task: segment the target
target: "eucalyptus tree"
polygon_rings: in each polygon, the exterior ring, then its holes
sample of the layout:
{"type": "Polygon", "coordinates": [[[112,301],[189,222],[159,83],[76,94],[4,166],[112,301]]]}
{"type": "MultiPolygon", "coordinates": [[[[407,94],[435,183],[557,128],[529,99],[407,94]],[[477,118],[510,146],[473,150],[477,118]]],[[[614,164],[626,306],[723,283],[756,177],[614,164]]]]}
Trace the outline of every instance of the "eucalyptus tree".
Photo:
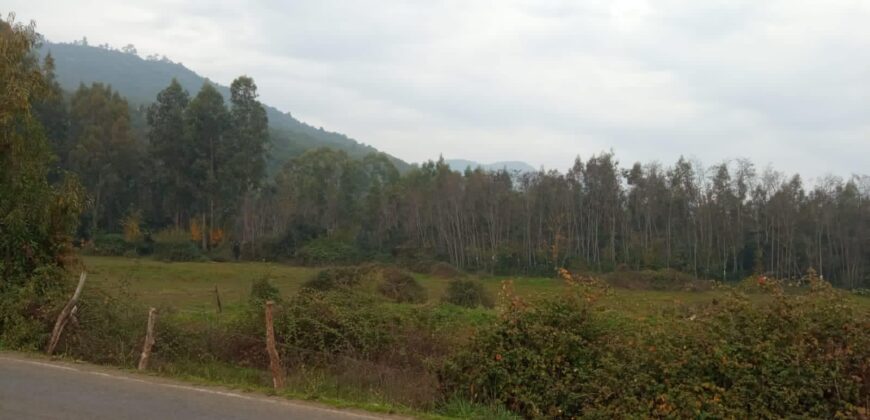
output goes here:
{"type": "Polygon", "coordinates": [[[199,214],[199,221],[202,232],[202,249],[208,248],[208,237],[210,230],[216,227],[216,212],[221,210],[221,201],[226,198],[220,194],[225,191],[223,175],[228,173],[223,167],[232,150],[230,136],[230,117],[222,96],[211,84],[205,83],[195,97],[191,100],[184,113],[186,139],[191,149],[191,159],[188,170],[190,176],[195,208],[199,214]]]}
{"type": "Polygon", "coordinates": [[[190,101],[190,96],[174,78],[170,84],[157,95],[156,102],[149,106],[147,113],[149,147],[148,151],[152,168],[154,190],[153,199],[159,202],[158,209],[169,214],[177,229],[191,216],[188,212],[193,203],[194,185],[189,169],[195,158],[194,150],[186,137],[185,111],[190,101]]]}
{"type": "Polygon", "coordinates": [[[70,110],[71,122],[70,135],[72,144],[69,153],[69,164],[81,180],[91,199],[90,223],[93,230],[110,230],[116,227],[124,213],[137,202],[139,151],[131,130],[128,102],[109,86],[94,82],[91,86],[81,85],[71,98],[70,110]]]}

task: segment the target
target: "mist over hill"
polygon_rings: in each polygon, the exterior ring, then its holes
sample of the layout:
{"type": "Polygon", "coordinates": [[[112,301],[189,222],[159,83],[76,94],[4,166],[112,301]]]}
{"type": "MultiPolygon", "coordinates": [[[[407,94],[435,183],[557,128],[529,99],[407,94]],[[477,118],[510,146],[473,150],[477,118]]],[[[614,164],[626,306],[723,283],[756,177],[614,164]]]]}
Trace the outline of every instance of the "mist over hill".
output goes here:
{"type": "MultiPolygon", "coordinates": [[[[146,59],[131,51],[126,52],[105,47],[90,46],[79,43],[59,43],[45,42],[39,51],[42,57],[50,52],[55,61],[57,78],[62,88],[68,91],[74,91],[83,83],[87,85],[98,82],[110,85],[128,99],[132,107],[151,104],[158,93],[168,85],[174,77],[192,96],[196,94],[205,82],[213,84],[225,99],[229,100],[229,88],[214,82],[179,63],[173,62],[165,57],[150,56],[146,59]]],[[[359,157],[379,151],[371,146],[363,144],[345,135],[309,125],[274,107],[263,104],[267,112],[271,133],[271,167],[278,167],[285,161],[311,148],[328,147],[344,151],[353,157],[359,157]]],[[[407,169],[409,164],[391,156],[393,163],[401,170],[407,169]]]]}
{"type": "Polygon", "coordinates": [[[479,167],[488,171],[493,171],[506,170],[509,172],[515,172],[524,173],[537,171],[534,167],[525,162],[519,161],[502,161],[486,164],[464,159],[446,159],[445,162],[449,165],[452,170],[459,171],[463,171],[467,168],[475,169],[479,167]]]}

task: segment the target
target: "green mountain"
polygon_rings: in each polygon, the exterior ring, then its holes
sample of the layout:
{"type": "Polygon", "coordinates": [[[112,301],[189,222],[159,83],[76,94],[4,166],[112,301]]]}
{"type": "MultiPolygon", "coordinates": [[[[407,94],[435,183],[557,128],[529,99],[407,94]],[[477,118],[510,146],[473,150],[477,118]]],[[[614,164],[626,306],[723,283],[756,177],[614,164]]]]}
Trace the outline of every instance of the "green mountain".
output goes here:
{"type": "MultiPolygon", "coordinates": [[[[168,86],[172,78],[176,78],[183,87],[194,96],[205,82],[212,83],[228,101],[230,88],[215,83],[179,63],[175,63],[165,58],[151,57],[144,59],[135,54],[102,47],[97,47],[79,44],[55,43],[46,42],[39,51],[43,57],[50,52],[55,61],[58,81],[65,90],[74,91],[82,83],[89,84],[96,82],[108,84],[125,96],[133,107],[150,104],[154,101],[158,92],[168,86]]],[[[328,147],[345,151],[351,156],[360,157],[378,150],[341,134],[314,127],[298,120],[290,114],[264,104],[267,111],[271,131],[272,143],[270,168],[277,168],[287,160],[311,148],[328,147]]],[[[394,157],[390,158],[401,171],[407,169],[410,165],[394,157]]]]}

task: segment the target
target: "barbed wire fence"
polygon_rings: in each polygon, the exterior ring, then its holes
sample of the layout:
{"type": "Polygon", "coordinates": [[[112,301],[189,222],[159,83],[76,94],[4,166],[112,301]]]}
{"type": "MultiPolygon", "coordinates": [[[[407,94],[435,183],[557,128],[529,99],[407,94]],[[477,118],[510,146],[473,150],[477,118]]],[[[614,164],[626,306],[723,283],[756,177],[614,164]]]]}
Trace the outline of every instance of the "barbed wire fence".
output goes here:
{"type": "Polygon", "coordinates": [[[280,375],[286,379],[286,383],[277,383],[270,376],[270,357],[267,348],[267,326],[263,323],[265,303],[258,303],[238,292],[221,294],[211,289],[191,291],[184,296],[187,301],[205,302],[193,307],[177,307],[175,294],[161,297],[162,305],[146,306],[157,302],[139,298],[122,285],[117,291],[94,289],[85,292],[78,303],[77,311],[59,344],[57,353],[83,360],[169,374],[202,375],[204,379],[240,379],[247,384],[272,385],[276,388],[289,387],[295,392],[310,390],[313,395],[324,392],[366,393],[366,398],[418,407],[432,406],[438,395],[437,375],[420,359],[430,356],[407,351],[405,339],[414,340],[410,334],[375,344],[355,342],[348,331],[334,331],[324,324],[313,326],[310,334],[334,334],[327,342],[305,336],[307,326],[295,325],[296,333],[290,333],[286,323],[293,319],[286,301],[276,306],[279,315],[274,321],[276,355],[280,360],[280,375]],[[300,339],[310,345],[297,345],[300,339]],[[227,369],[242,368],[234,373],[227,369]]]}
{"type": "MultiPolygon", "coordinates": [[[[218,318],[227,314],[225,306],[223,315],[215,308],[200,308],[173,309],[174,314],[194,321],[195,326],[185,330],[179,323],[157,321],[155,337],[149,369],[159,369],[181,361],[219,362],[256,371],[260,385],[271,384],[278,392],[282,388],[292,388],[297,391],[307,389],[316,394],[321,387],[328,387],[334,391],[365,392],[374,397],[409,406],[428,406],[433,402],[438,390],[437,377],[421,363],[415,364],[405,363],[397,364],[378,359],[378,355],[359,356],[362,350],[346,343],[327,350],[302,347],[289,342],[282,335],[284,326],[277,324],[286,320],[283,314],[275,319],[276,338],[275,345],[281,368],[280,374],[284,380],[278,387],[270,370],[270,362],[267,344],[266,325],[261,324],[256,331],[248,325],[240,331],[232,323],[220,322],[218,318]]],[[[147,314],[142,314],[143,326],[139,343],[140,350],[145,339],[144,321],[147,314]]]]}

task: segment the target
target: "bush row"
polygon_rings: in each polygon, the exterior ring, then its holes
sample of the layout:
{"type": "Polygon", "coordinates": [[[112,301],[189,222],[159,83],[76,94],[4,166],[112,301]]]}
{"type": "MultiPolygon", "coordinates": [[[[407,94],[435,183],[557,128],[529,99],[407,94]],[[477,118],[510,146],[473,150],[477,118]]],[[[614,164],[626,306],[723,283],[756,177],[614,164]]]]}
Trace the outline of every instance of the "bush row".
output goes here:
{"type": "Polygon", "coordinates": [[[714,283],[711,281],[698,279],[689,274],[672,269],[648,270],[633,271],[621,266],[618,270],[601,276],[606,282],[613,286],[627,289],[638,290],[673,291],[703,291],[711,289],[714,283]]]}
{"type": "Polygon", "coordinates": [[[571,293],[529,305],[515,299],[495,323],[485,328],[472,342],[454,354],[441,370],[441,382],[446,390],[477,401],[502,403],[527,418],[620,418],[633,417],[705,418],[860,417],[867,414],[870,385],[870,323],[865,315],[854,312],[837,292],[821,286],[807,295],[788,295],[774,291],[769,304],[750,304],[746,298],[736,295],[727,301],[714,304],[688,316],[638,322],[596,310],[593,297],[581,286],[573,285],[571,293]]]}
{"type": "Polygon", "coordinates": [[[88,255],[109,256],[126,256],[130,257],[145,256],[150,256],[163,261],[202,261],[207,259],[198,246],[192,241],[186,233],[169,232],[159,234],[154,238],[147,236],[132,242],[127,240],[121,234],[98,234],[90,241],[82,244],[82,252],[88,255]]]}

